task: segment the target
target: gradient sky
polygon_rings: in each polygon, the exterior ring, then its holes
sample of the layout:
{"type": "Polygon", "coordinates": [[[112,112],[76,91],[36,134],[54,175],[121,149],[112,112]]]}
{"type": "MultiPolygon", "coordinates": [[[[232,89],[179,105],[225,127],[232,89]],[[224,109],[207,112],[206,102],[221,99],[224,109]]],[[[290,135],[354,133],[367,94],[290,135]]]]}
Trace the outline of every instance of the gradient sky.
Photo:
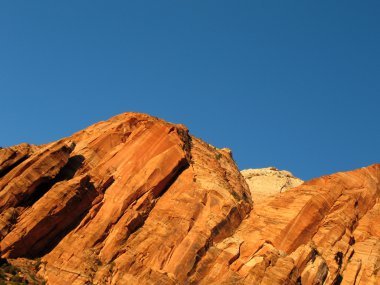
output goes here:
{"type": "Polygon", "coordinates": [[[289,170],[302,179],[308,179],[339,171],[349,170],[380,162],[380,1],[270,1],[194,1],[93,1],[21,1],[13,0],[0,2],[0,146],[8,146],[24,142],[39,144],[59,139],[99,121],[127,111],[148,113],[166,120],[187,125],[192,134],[218,147],[230,147],[236,161],[241,169],[273,166],[289,170]]]}

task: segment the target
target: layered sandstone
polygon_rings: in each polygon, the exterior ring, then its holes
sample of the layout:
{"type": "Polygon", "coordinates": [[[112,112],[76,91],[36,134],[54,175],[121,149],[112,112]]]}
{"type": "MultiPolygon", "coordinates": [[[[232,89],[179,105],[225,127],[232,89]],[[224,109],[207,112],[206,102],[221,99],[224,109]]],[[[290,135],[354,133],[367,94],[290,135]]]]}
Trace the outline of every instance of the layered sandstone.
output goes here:
{"type": "Polygon", "coordinates": [[[1,248],[2,257],[11,258],[23,257],[42,258],[40,273],[51,284],[81,284],[92,283],[131,284],[145,282],[154,283],[158,280],[168,284],[184,282],[197,265],[199,256],[214,241],[229,235],[251,210],[252,202],[248,188],[228,152],[219,150],[189,135],[185,126],[170,124],[143,114],[127,113],[90,127],[69,137],[42,147],[23,161],[9,166],[0,183],[2,233],[1,248]]]}
{"type": "Polygon", "coordinates": [[[266,167],[268,168],[254,169],[250,169],[242,170],[241,173],[244,177],[249,187],[252,194],[252,197],[255,202],[259,202],[269,198],[269,197],[274,196],[287,190],[298,186],[304,182],[302,180],[294,176],[290,171],[280,170],[274,167],[266,167]]]}
{"type": "Polygon", "coordinates": [[[380,236],[378,231],[380,216],[379,208],[380,188],[380,166],[379,164],[345,173],[339,173],[310,181],[255,205],[249,216],[239,226],[233,235],[221,242],[213,244],[200,264],[194,283],[209,284],[380,284],[379,264],[380,266],[379,249],[380,236]]]}
{"type": "Polygon", "coordinates": [[[266,189],[253,188],[253,200],[248,185],[236,166],[229,150],[216,148],[190,135],[184,126],[171,124],[144,114],[126,113],[101,122],[62,140],[38,147],[26,145],[0,150],[0,166],[4,165],[0,181],[0,207],[1,257],[20,264],[24,260],[38,260],[38,274],[50,284],[379,284],[380,246],[380,164],[345,173],[339,173],[310,181],[288,190],[275,184],[273,195],[255,199],[255,194],[266,189]]]}

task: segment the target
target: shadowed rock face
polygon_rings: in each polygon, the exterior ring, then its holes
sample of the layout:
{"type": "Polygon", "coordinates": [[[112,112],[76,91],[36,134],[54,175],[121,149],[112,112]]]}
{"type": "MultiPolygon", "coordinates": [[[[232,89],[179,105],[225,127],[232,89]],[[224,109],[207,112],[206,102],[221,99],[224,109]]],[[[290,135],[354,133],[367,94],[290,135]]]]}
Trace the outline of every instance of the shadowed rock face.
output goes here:
{"type": "Polygon", "coordinates": [[[339,173],[313,180],[265,199],[252,199],[249,188],[227,149],[219,150],[190,135],[184,126],[171,124],[143,114],[126,113],[101,122],[60,141],[37,147],[25,145],[0,150],[0,214],[1,256],[10,260],[21,257],[30,259],[41,258],[39,274],[50,284],[380,284],[380,204],[380,166],[376,165],[346,173],[339,173]]]}

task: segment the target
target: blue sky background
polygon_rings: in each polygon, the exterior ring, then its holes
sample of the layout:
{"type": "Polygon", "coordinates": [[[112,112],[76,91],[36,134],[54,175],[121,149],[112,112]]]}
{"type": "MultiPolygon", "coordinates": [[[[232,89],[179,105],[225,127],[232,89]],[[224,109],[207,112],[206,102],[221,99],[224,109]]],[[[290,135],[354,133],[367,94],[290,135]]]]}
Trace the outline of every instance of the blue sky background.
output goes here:
{"type": "Polygon", "coordinates": [[[380,1],[271,1],[178,1],[14,1],[0,1],[0,146],[7,146],[25,142],[40,144],[61,138],[99,121],[127,111],[137,111],[157,116],[172,122],[186,124],[193,134],[218,147],[231,147],[240,169],[273,166],[291,171],[297,176],[307,179],[339,171],[354,169],[380,161],[380,1]]]}

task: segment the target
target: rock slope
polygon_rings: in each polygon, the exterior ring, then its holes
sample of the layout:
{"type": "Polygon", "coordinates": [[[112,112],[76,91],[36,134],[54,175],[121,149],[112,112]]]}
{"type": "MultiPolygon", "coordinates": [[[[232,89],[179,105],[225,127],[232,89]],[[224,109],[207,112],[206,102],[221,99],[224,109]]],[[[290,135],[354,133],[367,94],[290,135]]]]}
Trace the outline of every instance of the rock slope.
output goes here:
{"type": "Polygon", "coordinates": [[[198,267],[199,273],[196,283],[205,284],[380,284],[379,266],[380,262],[380,234],[379,227],[380,213],[379,209],[380,195],[380,166],[379,164],[345,173],[339,173],[312,180],[269,199],[255,204],[250,214],[238,227],[234,234],[221,242],[212,245],[198,267]]]}
{"type": "Polygon", "coordinates": [[[297,178],[291,173],[288,171],[283,170],[279,170],[274,167],[267,167],[269,168],[254,169],[250,169],[242,170],[241,173],[244,177],[251,191],[253,200],[257,203],[258,202],[267,199],[272,196],[276,195],[287,190],[298,186],[304,182],[301,179],[297,178]]]}
{"type": "Polygon", "coordinates": [[[62,140],[41,146],[22,145],[0,150],[0,211],[1,257],[19,264],[23,260],[36,260],[40,276],[50,284],[380,284],[380,245],[380,164],[345,173],[339,173],[313,180],[263,200],[252,198],[249,188],[227,149],[218,149],[190,135],[184,126],[171,124],[144,114],[126,113],[90,127],[62,140]]]}

